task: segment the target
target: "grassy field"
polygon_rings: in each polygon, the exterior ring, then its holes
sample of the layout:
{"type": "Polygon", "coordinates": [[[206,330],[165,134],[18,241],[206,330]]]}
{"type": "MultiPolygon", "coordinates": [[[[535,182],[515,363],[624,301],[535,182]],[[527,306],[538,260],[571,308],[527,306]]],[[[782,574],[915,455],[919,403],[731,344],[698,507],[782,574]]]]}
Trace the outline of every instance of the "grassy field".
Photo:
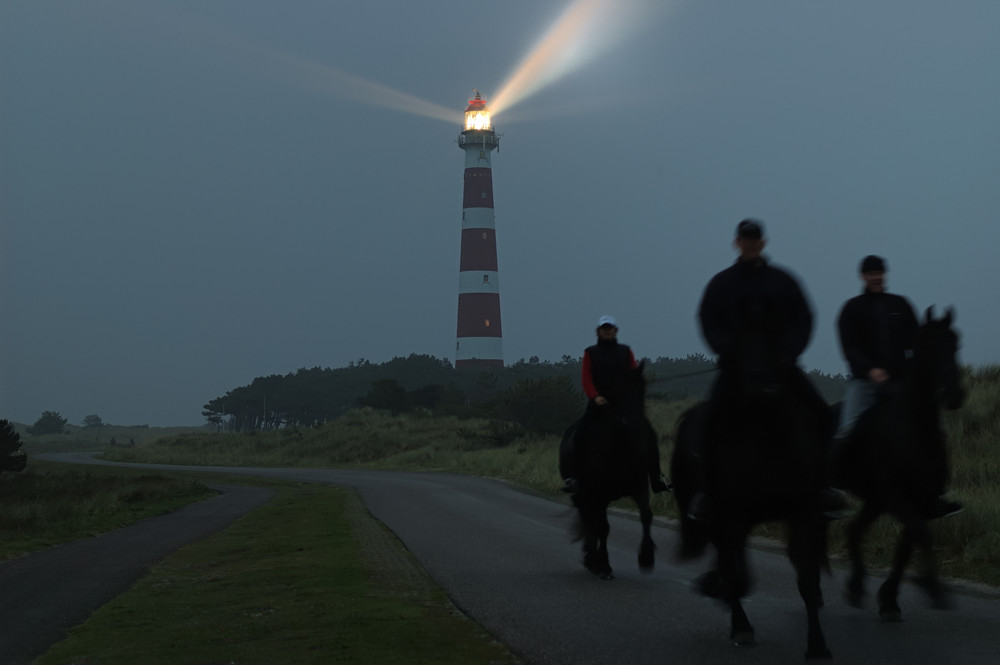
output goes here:
{"type": "Polygon", "coordinates": [[[147,445],[162,439],[189,433],[201,433],[215,431],[210,427],[161,427],[139,426],[119,426],[107,425],[99,427],[85,427],[66,425],[64,432],[57,434],[33,435],[27,434],[27,425],[20,423],[14,423],[15,430],[20,434],[22,441],[29,445],[24,447],[32,453],[85,451],[102,449],[109,446],[147,445]]]}
{"type": "MultiPolygon", "coordinates": [[[[334,467],[447,471],[506,479],[563,502],[557,470],[557,437],[526,438],[501,448],[490,446],[490,424],[486,421],[434,417],[427,414],[393,416],[363,408],[317,429],[285,429],[266,433],[234,434],[185,433],[145,446],[106,449],[106,455],[114,460],[146,462],[221,465],[334,467]]],[[[944,414],[952,460],[953,492],[968,508],[961,515],[933,523],[936,546],[944,574],[1000,587],[1000,453],[995,446],[1000,437],[1000,366],[988,366],[968,371],[969,398],[961,410],[944,414]]],[[[647,411],[659,434],[664,467],[673,447],[673,434],[678,416],[694,402],[651,402],[647,411]]],[[[875,565],[888,565],[899,527],[885,517],[873,527],[868,551],[875,565]]],[[[658,517],[677,517],[672,496],[656,495],[653,506],[658,517]]],[[[832,526],[832,549],[835,558],[843,553],[843,521],[832,526]]],[[[782,534],[773,527],[763,527],[759,534],[779,538],[782,534]]]]}

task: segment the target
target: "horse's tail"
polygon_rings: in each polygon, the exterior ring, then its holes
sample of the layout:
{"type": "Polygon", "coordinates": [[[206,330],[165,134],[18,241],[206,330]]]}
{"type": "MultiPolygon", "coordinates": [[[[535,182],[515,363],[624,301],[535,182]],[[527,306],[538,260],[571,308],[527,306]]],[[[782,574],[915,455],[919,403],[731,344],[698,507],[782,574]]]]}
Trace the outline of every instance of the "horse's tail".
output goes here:
{"type": "Polygon", "coordinates": [[[586,527],[581,517],[581,513],[578,504],[577,506],[576,496],[573,497],[573,502],[576,509],[573,512],[573,517],[570,530],[571,541],[575,543],[585,539],[586,537],[586,527]]]}
{"type": "Polygon", "coordinates": [[[820,566],[827,575],[831,574],[833,571],[830,567],[830,529],[828,524],[823,530],[823,535],[821,536],[823,557],[819,563],[820,566]]]}
{"type": "Polygon", "coordinates": [[[821,570],[830,575],[832,572],[829,555],[829,526],[824,518],[824,523],[818,536],[821,555],[820,564],[821,570]]]}
{"type": "Polygon", "coordinates": [[[681,538],[678,551],[678,558],[682,560],[691,560],[699,558],[704,554],[710,541],[710,537],[706,525],[691,519],[682,513],[680,520],[681,522],[681,538]]]}
{"type": "Polygon", "coordinates": [[[674,487],[674,493],[680,516],[681,537],[679,545],[678,557],[683,560],[698,558],[704,553],[710,541],[710,536],[706,524],[690,519],[687,514],[689,503],[694,493],[698,490],[696,478],[704,472],[696,467],[702,462],[697,453],[703,431],[706,407],[704,402],[685,411],[678,420],[676,442],[671,462],[671,477],[674,487]]]}

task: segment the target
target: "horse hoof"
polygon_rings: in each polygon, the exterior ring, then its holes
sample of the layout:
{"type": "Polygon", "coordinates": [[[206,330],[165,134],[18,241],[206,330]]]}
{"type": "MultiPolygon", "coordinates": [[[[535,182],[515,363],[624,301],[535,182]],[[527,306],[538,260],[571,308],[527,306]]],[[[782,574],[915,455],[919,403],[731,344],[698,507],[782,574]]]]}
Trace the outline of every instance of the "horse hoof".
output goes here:
{"type": "Polygon", "coordinates": [[[832,653],[828,648],[824,647],[822,648],[806,650],[805,658],[807,660],[832,660],[832,653]]]}
{"type": "Polygon", "coordinates": [[[848,588],[844,593],[844,600],[850,607],[857,608],[863,608],[865,603],[865,592],[853,590],[848,588]]]}
{"type": "Polygon", "coordinates": [[[595,567],[589,567],[588,565],[587,570],[596,576],[603,580],[610,580],[615,579],[611,569],[603,569],[595,567]]]}
{"type": "Polygon", "coordinates": [[[953,609],[954,605],[951,600],[949,596],[945,595],[944,596],[932,599],[931,608],[937,610],[948,610],[953,609]]]}
{"type": "Polygon", "coordinates": [[[640,552],[638,559],[638,564],[641,571],[645,573],[650,573],[654,570],[655,564],[655,555],[651,552],[640,552]]]}
{"type": "Polygon", "coordinates": [[[898,603],[897,587],[887,581],[879,587],[878,596],[879,614],[882,622],[887,623],[902,622],[901,608],[898,603]]]}
{"type": "Polygon", "coordinates": [[[856,608],[861,608],[864,606],[866,594],[863,580],[861,579],[852,577],[845,586],[844,593],[844,599],[849,606],[856,608]]]}
{"type": "Polygon", "coordinates": [[[899,608],[888,608],[879,610],[879,616],[882,623],[900,623],[903,621],[901,611],[899,608]]]}
{"type": "Polygon", "coordinates": [[[734,646],[739,647],[751,647],[756,645],[755,636],[753,630],[743,631],[734,632],[731,636],[731,640],[734,646]]]}
{"type": "Polygon", "coordinates": [[[931,601],[931,607],[934,609],[946,610],[952,608],[952,604],[948,590],[936,577],[920,577],[915,579],[916,584],[924,590],[928,595],[931,601]]]}
{"type": "Polygon", "coordinates": [[[709,571],[696,579],[693,586],[698,593],[707,597],[717,599],[722,597],[723,591],[723,584],[721,576],[715,571],[709,571]]]}

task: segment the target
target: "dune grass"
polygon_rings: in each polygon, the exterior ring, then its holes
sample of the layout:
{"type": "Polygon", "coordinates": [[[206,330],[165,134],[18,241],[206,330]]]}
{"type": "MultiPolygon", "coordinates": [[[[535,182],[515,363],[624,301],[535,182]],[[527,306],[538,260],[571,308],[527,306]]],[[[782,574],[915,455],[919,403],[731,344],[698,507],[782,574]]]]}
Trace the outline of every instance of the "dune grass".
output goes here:
{"type": "Polygon", "coordinates": [[[196,500],[215,495],[214,491],[195,481],[143,470],[115,469],[108,467],[89,467],[85,469],[32,461],[24,472],[0,475],[0,562],[29,552],[99,534],[151,516],[168,512],[196,500]]]}

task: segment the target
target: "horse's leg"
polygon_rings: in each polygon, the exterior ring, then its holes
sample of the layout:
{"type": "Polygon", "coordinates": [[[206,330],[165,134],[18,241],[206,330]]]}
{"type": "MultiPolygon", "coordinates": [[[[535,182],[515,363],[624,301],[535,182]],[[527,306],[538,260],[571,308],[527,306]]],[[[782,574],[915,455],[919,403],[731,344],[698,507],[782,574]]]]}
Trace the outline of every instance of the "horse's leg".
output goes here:
{"type": "Polygon", "coordinates": [[[731,612],[731,626],[730,639],[735,646],[739,647],[756,646],[754,629],[742,605],[741,598],[745,593],[746,583],[746,563],[741,546],[737,565],[742,567],[743,573],[736,575],[735,583],[730,583],[725,573],[722,573],[723,591],[723,600],[729,605],[731,612]]]}
{"type": "Polygon", "coordinates": [[[610,565],[607,544],[608,537],[610,530],[610,526],[607,515],[607,505],[604,505],[602,510],[598,512],[597,516],[598,538],[599,565],[600,571],[595,571],[601,579],[608,580],[614,579],[610,565]]]}
{"type": "Polygon", "coordinates": [[[820,659],[827,660],[832,659],[832,654],[827,644],[819,619],[819,610],[821,606],[820,583],[820,573],[818,565],[809,565],[799,571],[798,578],[799,591],[805,603],[807,615],[807,650],[805,656],[806,660],[815,660],[820,659]]]}
{"type": "Polygon", "coordinates": [[[584,527],[585,534],[583,547],[584,555],[584,566],[591,572],[603,579],[613,579],[612,571],[609,562],[607,547],[607,539],[610,527],[607,517],[607,505],[588,504],[585,509],[581,509],[580,514],[584,527]]]}
{"type": "Polygon", "coordinates": [[[792,524],[788,550],[789,556],[797,572],[797,587],[806,607],[807,619],[807,650],[805,656],[806,660],[823,659],[832,659],[832,654],[827,645],[819,619],[819,610],[822,605],[822,596],[820,583],[821,563],[825,556],[826,539],[820,530],[825,528],[824,524],[817,523],[809,516],[806,521],[801,521],[792,524]]]}
{"type": "Polygon", "coordinates": [[[583,560],[583,564],[586,569],[595,572],[595,558],[597,555],[597,540],[594,529],[592,516],[590,510],[580,507],[579,509],[579,518],[581,526],[583,560]]]}
{"type": "MultiPolygon", "coordinates": [[[[641,571],[648,573],[653,571],[655,564],[655,551],[656,547],[651,537],[651,526],[653,513],[651,508],[648,489],[644,488],[633,497],[639,509],[643,533],[638,554],[638,564],[641,571]]],[[[642,481],[645,485],[645,477],[642,481]]]]}
{"type": "Polygon", "coordinates": [[[721,584],[721,598],[731,609],[731,628],[730,639],[735,646],[752,646],[756,644],[754,630],[742,605],[741,598],[748,592],[749,580],[745,552],[748,529],[733,525],[720,525],[721,531],[716,539],[718,580],[721,584]]]}
{"type": "Polygon", "coordinates": [[[910,560],[914,547],[914,531],[911,527],[913,516],[909,515],[907,510],[902,511],[894,510],[894,514],[902,522],[903,528],[896,549],[890,574],[886,580],[880,587],[878,592],[879,614],[882,621],[887,622],[902,622],[901,609],[898,604],[898,597],[899,587],[906,567],[910,560]]]}
{"type": "Polygon", "coordinates": [[[731,598],[726,600],[731,608],[731,631],[730,638],[733,644],[738,647],[755,646],[756,644],[754,630],[747,616],[739,598],[731,598]]]}
{"type": "Polygon", "coordinates": [[[857,516],[852,520],[847,529],[847,546],[851,570],[845,589],[845,600],[850,606],[858,608],[862,607],[864,603],[865,591],[864,584],[866,573],[862,549],[864,535],[877,518],[880,512],[871,501],[865,501],[857,516]]]}
{"type": "Polygon", "coordinates": [[[730,608],[731,616],[731,629],[730,638],[735,646],[751,646],[755,645],[754,629],[750,623],[740,600],[740,596],[732,591],[732,587],[728,586],[721,572],[724,566],[732,565],[730,561],[723,563],[721,550],[716,546],[717,553],[715,568],[703,574],[696,579],[693,586],[698,593],[707,597],[722,600],[730,608]]]}
{"type": "Polygon", "coordinates": [[[590,502],[583,499],[580,495],[576,495],[573,500],[577,507],[580,527],[580,534],[582,538],[583,564],[586,569],[596,574],[602,571],[599,536],[595,506],[590,502]]]}
{"type": "Polygon", "coordinates": [[[935,609],[948,609],[952,606],[947,588],[939,579],[937,561],[933,551],[933,538],[926,520],[918,519],[912,525],[914,533],[914,543],[920,551],[921,567],[919,575],[915,581],[929,595],[931,602],[931,607],[935,609]]]}

